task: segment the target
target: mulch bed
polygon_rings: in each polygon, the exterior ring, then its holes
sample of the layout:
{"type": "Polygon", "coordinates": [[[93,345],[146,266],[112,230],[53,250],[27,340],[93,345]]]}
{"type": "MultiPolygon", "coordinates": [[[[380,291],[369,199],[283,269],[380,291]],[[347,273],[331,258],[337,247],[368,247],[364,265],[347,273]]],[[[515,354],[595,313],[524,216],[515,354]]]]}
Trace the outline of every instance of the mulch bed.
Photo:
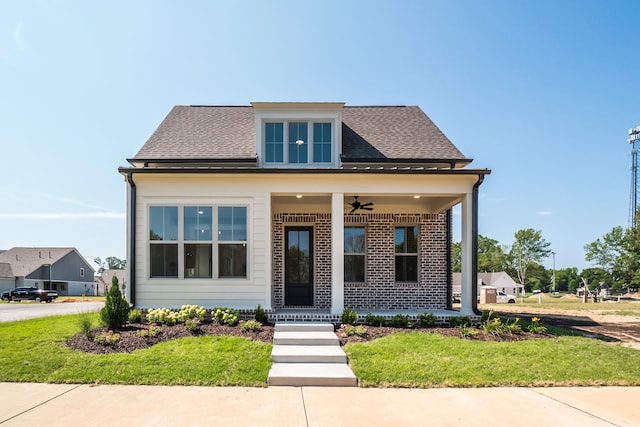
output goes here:
{"type": "MultiPolygon", "coordinates": [[[[158,343],[175,339],[193,336],[236,336],[272,344],[274,327],[269,325],[263,325],[261,332],[243,332],[238,325],[234,327],[212,323],[201,324],[200,330],[195,333],[186,331],[183,325],[168,326],[161,325],[162,332],[156,337],[141,338],[137,335],[139,330],[148,328],[148,324],[131,324],[116,332],[120,334],[120,339],[117,343],[110,345],[105,345],[94,342],[82,334],[78,334],[69,339],[66,344],[72,349],[94,354],[129,353],[135,350],[148,348],[158,343]]],[[[366,326],[366,333],[362,336],[355,335],[347,336],[343,327],[336,330],[341,346],[351,342],[366,342],[395,333],[412,332],[433,333],[447,336],[462,337],[458,328],[445,327],[405,329],[390,327],[382,327],[366,326]]],[[[463,339],[482,341],[516,341],[549,337],[549,335],[528,333],[524,331],[520,334],[508,334],[497,336],[486,333],[478,328],[478,334],[463,339]]],[[[95,328],[93,331],[94,335],[107,332],[106,328],[95,328]]]]}

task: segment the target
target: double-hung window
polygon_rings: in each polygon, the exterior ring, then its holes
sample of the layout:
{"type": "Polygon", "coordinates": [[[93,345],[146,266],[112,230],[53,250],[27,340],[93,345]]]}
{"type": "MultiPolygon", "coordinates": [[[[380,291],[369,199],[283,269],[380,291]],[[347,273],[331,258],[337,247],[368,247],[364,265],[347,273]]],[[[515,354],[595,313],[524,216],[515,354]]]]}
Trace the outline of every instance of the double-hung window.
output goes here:
{"type": "Polygon", "coordinates": [[[418,282],[418,226],[401,226],[395,228],[395,278],[396,282],[418,282]]]}
{"type": "Polygon", "coordinates": [[[219,277],[246,277],[247,265],[247,212],[246,207],[218,207],[218,241],[219,277]]]}
{"type": "Polygon", "coordinates": [[[149,253],[151,278],[247,278],[247,239],[248,219],[246,206],[214,206],[150,206],[149,211],[149,253]]]}
{"type": "Polygon", "coordinates": [[[284,121],[264,122],[264,160],[266,165],[294,165],[298,166],[311,165],[325,165],[333,162],[333,127],[332,122],[312,121],[284,121]]]}
{"type": "Polygon", "coordinates": [[[366,231],[364,227],[344,227],[344,282],[365,282],[365,275],[366,253],[365,245],[366,239],[366,231]]]}
{"type": "Polygon", "coordinates": [[[151,266],[150,273],[151,277],[178,277],[178,206],[154,206],[150,207],[149,216],[150,262],[151,266]]]}

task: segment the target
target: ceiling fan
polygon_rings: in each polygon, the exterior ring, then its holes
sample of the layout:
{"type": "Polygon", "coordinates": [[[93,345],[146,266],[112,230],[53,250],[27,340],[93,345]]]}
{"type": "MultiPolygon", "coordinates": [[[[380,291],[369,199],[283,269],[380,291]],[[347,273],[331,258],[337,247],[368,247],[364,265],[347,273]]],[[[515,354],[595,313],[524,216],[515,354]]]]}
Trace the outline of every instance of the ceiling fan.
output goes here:
{"type": "Polygon", "coordinates": [[[352,206],[352,210],[348,213],[353,213],[357,210],[361,209],[365,210],[372,211],[374,203],[371,202],[367,203],[360,203],[358,199],[359,196],[352,196],[354,197],[354,201],[348,204],[352,206]]]}

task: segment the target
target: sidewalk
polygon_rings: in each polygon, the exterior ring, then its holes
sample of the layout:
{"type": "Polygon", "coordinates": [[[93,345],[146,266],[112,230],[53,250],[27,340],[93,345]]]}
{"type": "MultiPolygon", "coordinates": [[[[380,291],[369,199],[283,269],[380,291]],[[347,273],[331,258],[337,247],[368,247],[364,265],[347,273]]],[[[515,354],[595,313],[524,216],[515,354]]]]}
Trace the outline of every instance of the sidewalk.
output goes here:
{"type": "Polygon", "coordinates": [[[199,426],[396,426],[533,426],[537,427],[570,426],[640,426],[640,414],[637,409],[640,387],[429,389],[394,389],[307,387],[274,387],[270,388],[94,385],[68,385],[21,383],[0,383],[0,423],[1,427],[16,426],[199,426]]]}

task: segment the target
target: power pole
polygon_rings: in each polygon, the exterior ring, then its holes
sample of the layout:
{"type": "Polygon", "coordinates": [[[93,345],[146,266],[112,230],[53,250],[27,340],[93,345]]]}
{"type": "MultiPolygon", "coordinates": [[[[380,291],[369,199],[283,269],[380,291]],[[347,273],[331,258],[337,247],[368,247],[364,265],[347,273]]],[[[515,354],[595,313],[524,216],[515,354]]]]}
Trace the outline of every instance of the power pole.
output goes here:
{"type": "Polygon", "coordinates": [[[639,182],[640,184],[639,167],[638,149],[635,142],[640,141],[640,126],[635,126],[637,127],[629,129],[629,136],[628,143],[632,144],[631,157],[632,158],[631,165],[631,180],[630,195],[629,218],[629,227],[631,228],[635,227],[635,218],[639,205],[640,199],[638,194],[639,182]]]}

